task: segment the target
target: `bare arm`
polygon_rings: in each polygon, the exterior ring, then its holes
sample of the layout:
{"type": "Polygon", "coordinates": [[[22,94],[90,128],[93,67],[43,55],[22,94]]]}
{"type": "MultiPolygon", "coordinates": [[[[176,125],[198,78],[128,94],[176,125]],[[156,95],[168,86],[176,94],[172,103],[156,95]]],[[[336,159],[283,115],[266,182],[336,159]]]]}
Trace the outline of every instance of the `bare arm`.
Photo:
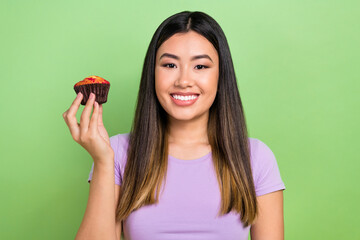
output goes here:
{"type": "Polygon", "coordinates": [[[102,117],[102,106],[95,102],[95,94],[91,93],[82,113],[80,119],[80,123],[77,122],[76,115],[83,96],[79,93],[68,110],[63,113],[63,118],[68,126],[73,139],[89,152],[93,159],[94,165],[92,180],[90,183],[89,197],[85,213],[79,229],[75,238],[77,240],[116,240],[115,210],[115,198],[114,153],[111,146],[109,136],[103,124],[102,117]],[[93,112],[90,119],[91,109],[93,108],[93,112]]]}
{"type": "Polygon", "coordinates": [[[110,240],[121,239],[116,237],[115,210],[114,166],[98,166],[94,165],[93,176],[90,184],[89,197],[85,213],[79,229],[76,236],[75,240],[110,240]]]}
{"type": "Polygon", "coordinates": [[[257,197],[258,204],[259,208],[259,213],[257,218],[255,222],[251,227],[250,232],[252,240],[284,240],[284,228],[283,205],[283,191],[277,191],[257,197]]]}
{"type": "MultiPolygon", "coordinates": [[[[116,231],[116,238],[117,240],[121,240],[122,228],[122,221],[116,221],[116,227],[115,225],[116,231]]],[[[120,186],[115,184],[115,210],[118,204],[119,198],[120,186]]]]}
{"type": "MultiPolygon", "coordinates": [[[[104,211],[100,208],[96,209],[97,208],[92,206],[102,206],[102,199],[97,197],[96,190],[95,191],[97,185],[93,183],[95,176],[95,165],[94,168],[93,177],[90,183],[90,190],[88,203],[86,211],[82,222],[79,230],[77,236],[81,234],[80,231],[86,232],[86,228],[81,225],[89,225],[89,228],[92,229],[91,224],[95,224],[95,226],[100,225],[96,222],[92,223],[88,220],[84,220],[87,218],[91,219],[92,212],[93,212],[101,223],[100,217],[97,211],[103,212],[107,211],[111,214],[106,215],[113,215],[110,213],[114,212],[113,216],[106,216],[104,213],[104,219],[110,219],[115,218],[116,208],[118,204],[120,191],[120,186],[115,183],[115,198],[113,211],[110,208],[104,211]],[[90,197],[95,195],[92,199],[90,204],[90,197]],[[83,227],[85,230],[81,230],[83,227]]],[[[122,221],[115,221],[115,228],[116,240],[121,240],[122,228],[122,221]]],[[[103,196],[104,200],[111,199],[111,192],[111,188],[108,189],[110,192],[104,194],[104,188],[100,187],[102,190],[101,194],[105,195],[109,195],[109,198],[103,196]]],[[[108,203],[103,203],[105,207],[106,206],[112,206],[108,203]]],[[[114,239],[110,236],[109,238],[102,238],[105,239],[114,239]]],[[[102,228],[100,229],[105,231],[107,230],[102,228]]],[[[112,232],[111,228],[108,232],[112,232]]],[[[89,238],[85,236],[86,239],[91,239],[89,238]]],[[[84,235],[88,235],[85,232],[84,235]]],[[[109,227],[112,223],[111,221],[109,227]]],[[[111,181],[115,179],[109,180],[111,181]]],[[[104,236],[106,235],[101,235],[104,236]]]]}

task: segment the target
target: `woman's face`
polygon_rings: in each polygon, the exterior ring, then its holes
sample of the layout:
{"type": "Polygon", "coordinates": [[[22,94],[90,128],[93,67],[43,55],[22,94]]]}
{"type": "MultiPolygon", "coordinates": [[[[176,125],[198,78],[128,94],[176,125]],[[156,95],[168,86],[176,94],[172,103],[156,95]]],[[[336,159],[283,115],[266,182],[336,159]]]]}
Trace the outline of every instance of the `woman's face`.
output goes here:
{"type": "Polygon", "coordinates": [[[169,117],[178,120],[192,120],[200,118],[208,118],[209,110],[216,96],[218,83],[219,71],[219,63],[217,51],[209,41],[201,35],[193,31],[185,33],[179,33],[175,34],[163,43],[159,48],[156,55],[155,76],[155,88],[158,100],[166,112],[168,113],[169,117]]]}

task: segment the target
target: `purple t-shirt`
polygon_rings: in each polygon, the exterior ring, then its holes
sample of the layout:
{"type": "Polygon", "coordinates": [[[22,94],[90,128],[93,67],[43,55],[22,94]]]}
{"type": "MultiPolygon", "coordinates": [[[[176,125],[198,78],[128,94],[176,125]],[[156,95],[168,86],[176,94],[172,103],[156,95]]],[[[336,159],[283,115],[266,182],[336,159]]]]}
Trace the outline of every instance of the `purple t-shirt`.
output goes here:
{"type": "MultiPolygon", "coordinates": [[[[217,218],[217,214],[220,208],[221,197],[216,175],[212,162],[211,152],[200,158],[192,160],[182,160],[168,155],[168,167],[165,186],[159,194],[159,204],[144,206],[130,214],[123,224],[124,237],[128,240],[197,240],[248,240],[250,226],[244,228],[237,213],[230,213],[217,218]]],[[[274,154],[266,144],[256,138],[249,138],[251,163],[256,194],[258,196],[279,190],[285,189],[274,154]]],[[[110,142],[115,154],[115,184],[121,185],[125,167],[129,133],[112,136],[110,142]]],[[[92,177],[94,163],[89,174],[88,182],[92,177]]]]}

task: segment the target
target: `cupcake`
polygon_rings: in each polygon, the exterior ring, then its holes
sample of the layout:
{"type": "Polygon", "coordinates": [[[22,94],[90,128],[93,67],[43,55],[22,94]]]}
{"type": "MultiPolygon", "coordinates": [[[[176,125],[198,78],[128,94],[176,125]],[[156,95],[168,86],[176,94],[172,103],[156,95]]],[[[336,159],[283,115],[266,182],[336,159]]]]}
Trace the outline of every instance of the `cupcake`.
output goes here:
{"type": "Polygon", "coordinates": [[[89,97],[91,92],[93,92],[96,96],[95,101],[99,103],[100,104],[106,103],[107,102],[107,98],[110,86],[110,83],[106,80],[98,76],[89,76],[83,80],[79,82],[78,82],[74,85],[74,89],[76,93],[80,92],[83,94],[83,98],[81,104],[85,105],[89,97]]]}

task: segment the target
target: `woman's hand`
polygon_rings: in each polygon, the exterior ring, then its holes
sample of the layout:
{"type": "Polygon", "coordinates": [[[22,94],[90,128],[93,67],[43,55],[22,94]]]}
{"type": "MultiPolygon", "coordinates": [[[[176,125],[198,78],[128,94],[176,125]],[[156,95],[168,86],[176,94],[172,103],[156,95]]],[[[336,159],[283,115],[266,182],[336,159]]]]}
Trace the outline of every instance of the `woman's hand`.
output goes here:
{"type": "Polygon", "coordinates": [[[102,106],[95,102],[95,94],[91,93],[89,98],[82,112],[80,120],[80,124],[77,122],[76,115],[83,97],[82,93],[79,93],[68,110],[63,113],[63,117],[67,125],[74,140],[78,143],[89,152],[93,159],[95,164],[111,164],[103,161],[105,161],[108,159],[113,159],[114,153],[111,147],[110,142],[109,136],[103,124],[102,117],[102,106]],[[93,105],[94,107],[92,115],[90,120],[90,115],[93,105]]]}

